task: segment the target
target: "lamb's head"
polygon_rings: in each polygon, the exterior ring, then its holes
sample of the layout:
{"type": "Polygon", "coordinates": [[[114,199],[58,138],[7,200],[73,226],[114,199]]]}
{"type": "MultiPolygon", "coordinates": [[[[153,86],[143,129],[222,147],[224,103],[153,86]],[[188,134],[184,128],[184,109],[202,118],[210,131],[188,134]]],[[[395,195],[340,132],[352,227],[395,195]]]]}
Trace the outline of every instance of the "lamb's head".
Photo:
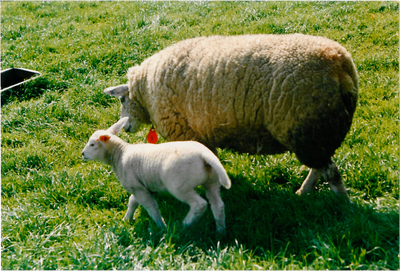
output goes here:
{"type": "Polygon", "coordinates": [[[128,121],[128,117],[124,117],[116,123],[106,130],[99,130],[93,133],[85,147],[82,152],[83,160],[98,160],[106,163],[106,147],[113,135],[118,134],[121,129],[125,126],[128,121]]]}
{"type": "Polygon", "coordinates": [[[139,129],[143,121],[147,121],[139,118],[143,115],[143,110],[141,106],[139,106],[137,102],[132,100],[129,96],[129,88],[127,84],[121,85],[108,88],[104,90],[105,93],[112,96],[118,97],[121,103],[121,119],[125,117],[129,117],[129,121],[127,121],[124,127],[125,132],[135,133],[139,129]]]}

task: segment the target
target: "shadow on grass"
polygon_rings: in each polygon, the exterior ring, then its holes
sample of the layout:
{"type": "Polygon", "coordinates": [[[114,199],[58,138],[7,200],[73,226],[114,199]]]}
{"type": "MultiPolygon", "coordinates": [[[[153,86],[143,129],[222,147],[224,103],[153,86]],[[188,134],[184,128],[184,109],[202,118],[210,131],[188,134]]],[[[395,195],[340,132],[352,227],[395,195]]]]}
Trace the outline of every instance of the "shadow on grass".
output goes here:
{"type": "MultiPolygon", "coordinates": [[[[319,249],[323,250],[338,249],[344,258],[349,257],[357,250],[375,251],[370,256],[372,261],[387,260],[387,251],[393,251],[393,246],[398,246],[399,226],[399,215],[396,210],[389,212],[380,212],[367,205],[348,202],[336,196],[328,189],[313,193],[299,198],[291,189],[267,188],[263,191],[255,190],[252,185],[246,178],[238,176],[230,190],[223,190],[222,194],[225,206],[227,233],[226,237],[217,236],[215,230],[215,221],[209,208],[199,222],[190,229],[183,229],[181,223],[189,208],[183,203],[176,203],[172,196],[162,195],[157,197],[157,201],[166,203],[160,205],[160,209],[168,224],[168,228],[166,232],[159,231],[149,217],[142,212],[140,221],[135,223],[135,232],[146,233],[142,238],[142,243],[156,246],[167,239],[181,252],[194,246],[204,251],[221,249],[243,245],[244,249],[251,251],[254,256],[263,257],[267,254],[276,254],[281,253],[303,257],[300,255],[313,255],[312,252],[319,249]],[[148,217],[142,222],[142,216],[148,217]],[[377,253],[377,248],[382,250],[377,253]]],[[[396,260],[396,253],[393,257],[393,265],[396,260]]]]}

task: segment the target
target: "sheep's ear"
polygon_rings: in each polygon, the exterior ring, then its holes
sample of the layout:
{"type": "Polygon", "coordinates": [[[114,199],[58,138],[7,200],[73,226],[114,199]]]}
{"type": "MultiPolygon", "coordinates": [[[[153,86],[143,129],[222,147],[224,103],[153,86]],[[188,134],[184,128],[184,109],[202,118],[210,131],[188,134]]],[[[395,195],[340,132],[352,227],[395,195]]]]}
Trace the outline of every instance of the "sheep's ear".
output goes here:
{"type": "Polygon", "coordinates": [[[123,84],[125,85],[121,85],[107,88],[103,91],[107,94],[113,96],[123,96],[127,94],[128,94],[128,92],[129,88],[127,84],[123,84]]]}
{"type": "Polygon", "coordinates": [[[119,133],[121,129],[125,126],[128,121],[129,117],[125,117],[123,118],[122,118],[116,123],[110,127],[107,131],[111,132],[110,133],[115,135],[119,133]]]}
{"type": "Polygon", "coordinates": [[[98,140],[102,141],[103,142],[107,142],[111,137],[108,135],[100,135],[98,140]]]}

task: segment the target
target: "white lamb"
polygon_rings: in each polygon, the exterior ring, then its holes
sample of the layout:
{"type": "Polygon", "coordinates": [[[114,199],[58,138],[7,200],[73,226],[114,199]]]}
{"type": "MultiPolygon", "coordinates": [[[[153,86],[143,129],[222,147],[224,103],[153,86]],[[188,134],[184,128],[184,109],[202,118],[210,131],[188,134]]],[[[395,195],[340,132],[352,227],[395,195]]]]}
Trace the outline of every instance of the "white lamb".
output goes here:
{"type": "Polygon", "coordinates": [[[106,164],[111,165],[122,186],[131,194],[127,211],[123,220],[132,220],[135,211],[139,204],[145,208],[151,217],[160,228],[166,228],[166,224],[161,216],[156,200],[152,197],[151,192],[169,192],[179,200],[190,205],[190,210],[183,222],[183,226],[190,226],[200,218],[207,208],[207,202],[195,192],[195,188],[202,185],[205,189],[216,223],[218,233],[225,234],[225,221],[224,204],[220,196],[220,186],[230,189],[231,182],[218,158],[207,148],[198,142],[190,141],[174,142],[159,144],[139,144],[135,145],[126,143],[116,135],[126,124],[128,117],[121,119],[107,130],[96,131],[90,138],[82,153],[84,160],[98,160],[106,164]]]}

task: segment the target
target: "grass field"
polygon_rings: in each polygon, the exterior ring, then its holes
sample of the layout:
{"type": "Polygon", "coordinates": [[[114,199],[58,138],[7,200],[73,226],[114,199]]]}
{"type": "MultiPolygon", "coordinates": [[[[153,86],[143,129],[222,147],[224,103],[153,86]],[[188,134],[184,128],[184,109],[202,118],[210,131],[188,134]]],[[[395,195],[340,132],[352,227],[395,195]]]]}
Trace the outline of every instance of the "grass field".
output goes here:
{"type": "MultiPolygon", "coordinates": [[[[1,123],[1,269],[315,269],[399,269],[399,50],[399,2],[95,2],[44,2],[1,2],[1,68],[20,67],[41,71],[43,76],[16,89],[2,94],[1,123]],[[119,101],[102,93],[106,87],[126,82],[126,70],[167,46],[183,39],[199,36],[268,33],[282,34],[295,32],[328,37],[341,43],[352,55],[360,76],[360,96],[352,128],[334,158],[349,190],[352,204],[344,202],[334,196],[326,183],[320,183],[314,193],[304,197],[294,195],[308,172],[291,153],[271,156],[251,156],[218,149],[219,156],[233,183],[232,189],[221,191],[226,206],[227,238],[218,239],[215,235],[215,225],[210,209],[193,229],[185,231],[180,224],[189,208],[169,195],[161,194],[156,197],[169,229],[161,233],[145,210],[139,207],[133,223],[122,222],[129,195],[123,189],[109,167],[96,162],[84,162],[81,158],[81,151],[93,131],[113,124],[119,118],[119,101]]],[[[121,137],[130,142],[144,142],[148,127],[134,135],[121,133],[121,137]]]]}

